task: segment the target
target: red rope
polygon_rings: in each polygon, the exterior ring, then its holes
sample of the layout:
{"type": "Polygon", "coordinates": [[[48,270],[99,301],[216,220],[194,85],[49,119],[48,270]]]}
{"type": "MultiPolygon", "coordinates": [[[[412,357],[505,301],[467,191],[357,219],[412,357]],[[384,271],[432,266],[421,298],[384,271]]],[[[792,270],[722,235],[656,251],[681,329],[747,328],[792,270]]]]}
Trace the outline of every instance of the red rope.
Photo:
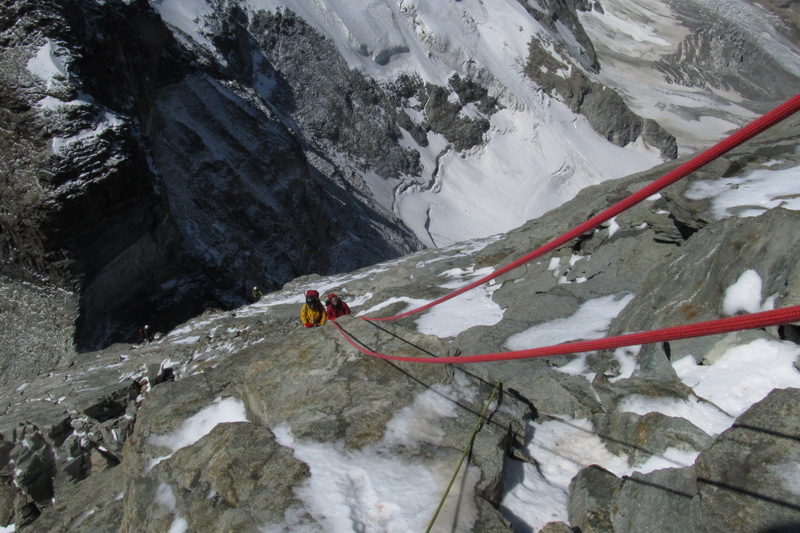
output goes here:
{"type": "Polygon", "coordinates": [[[461,364],[523,359],[538,357],[571,354],[662,342],[731,332],[748,329],[755,329],[800,321],[800,304],[775,310],[714,320],[594,340],[575,342],[517,351],[467,356],[425,358],[421,357],[393,356],[374,352],[358,344],[336,321],[331,321],[348,342],[363,353],[386,360],[436,364],[461,364]]]}
{"type": "Polygon", "coordinates": [[[362,317],[369,321],[386,321],[402,318],[428,309],[470,290],[540,257],[591,230],[686,176],[758,134],[800,110],[800,93],[783,104],[747,125],[727,138],[671,171],[652,183],[566,233],[493,273],[422,306],[394,316],[375,318],[362,317]]]}

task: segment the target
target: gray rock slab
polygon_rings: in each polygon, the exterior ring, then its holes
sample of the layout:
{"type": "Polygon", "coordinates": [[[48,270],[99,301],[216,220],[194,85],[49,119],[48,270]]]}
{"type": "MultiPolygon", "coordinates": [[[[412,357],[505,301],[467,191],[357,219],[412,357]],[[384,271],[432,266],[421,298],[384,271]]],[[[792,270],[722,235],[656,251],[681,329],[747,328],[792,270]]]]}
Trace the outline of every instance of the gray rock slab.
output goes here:
{"type": "Polygon", "coordinates": [[[800,455],[800,389],[776,389],[763,400],[750,408],[738,418],[732,428],[722,433],[707,451],[699,455],[696,465],[698,494],[693,507],[695,519],[707,525],[707,531],[722,532],[766,531],[770,528],[793,526],[800,527],[800,476],[797,459],[800,455]]]}

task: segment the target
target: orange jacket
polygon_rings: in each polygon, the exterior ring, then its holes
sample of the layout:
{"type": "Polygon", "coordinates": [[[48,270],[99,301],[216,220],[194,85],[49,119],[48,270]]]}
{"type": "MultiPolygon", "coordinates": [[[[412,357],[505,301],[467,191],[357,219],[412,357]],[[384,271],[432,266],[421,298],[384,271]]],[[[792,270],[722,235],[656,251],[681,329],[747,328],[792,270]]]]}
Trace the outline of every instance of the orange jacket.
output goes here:
{"type": "Polygon", "coordinates": [[[300,318],[304,325],[309,324],[317,326],[320,326],[326,323],[327,319],[326,313],[320,302],[319,309],[316,309],[304,303],[301,309],[300,318]]]}

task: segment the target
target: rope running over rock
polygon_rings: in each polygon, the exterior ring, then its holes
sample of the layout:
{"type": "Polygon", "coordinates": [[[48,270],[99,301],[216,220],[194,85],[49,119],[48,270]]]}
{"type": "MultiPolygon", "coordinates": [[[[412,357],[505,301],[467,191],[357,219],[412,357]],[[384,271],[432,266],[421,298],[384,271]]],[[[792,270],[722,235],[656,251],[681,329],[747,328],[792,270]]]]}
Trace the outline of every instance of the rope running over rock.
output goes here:
{"type": "MultiPolygon", "coordinates": [[[[441,364],[486,362],[578,353],[675,340],[785,324],[800,321],[800,305],[763,312],[595,340],[569,343],[517,351],[467,356],[430,358],[395,356],[377,353],[359,345],[334,322],[333,323],[345,339],[363,353],[388,360],[441,364]]],[[[727,138],[604,211],[546,244],[493,273],[422,306],[394,316],[374,318],[361,317],[369,321],[385,321],[399,319],[431,308],[532,261],[591,230],[672,184],[800,110],[800,93],[780,106],[752,122],[727,138]]]]}

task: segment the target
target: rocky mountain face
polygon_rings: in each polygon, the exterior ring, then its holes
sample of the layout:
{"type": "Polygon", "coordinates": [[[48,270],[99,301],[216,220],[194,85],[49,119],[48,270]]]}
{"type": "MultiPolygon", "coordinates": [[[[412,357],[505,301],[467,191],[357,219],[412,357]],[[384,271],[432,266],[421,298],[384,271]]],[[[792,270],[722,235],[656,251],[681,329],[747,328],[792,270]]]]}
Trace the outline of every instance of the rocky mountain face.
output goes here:
{"type": "MultiPolygon", "coordinates": [[[[79,347],[98,346],[130,335],[147,320],[162,327],[180,322],[210,306],[229,306],[242,303],[250,285],[273,288],[303,273],[344,271],[420,248],[414,236],[389,214],[377,207],[365,192],[340,179],[319,149],[312,156],[301,131],[294,131],[249,87],[235,81],[244,74],[232,51],[225,67],[212,60],[198,66],[196,57],[177,40],[146,2],[52,2],[9,2],[3,6],[3,71],[4,127],[3,258],[5,277],[25,281],[47,275],[52,286],[75,292],[79,312],[75,335],[79,347]],[[47,74],[36,70],[40,63],[56,71],[47,74]]],[[[364,136],[377,142],[398,130],[387,120],[370,130],[365,117],[364,136]]],[[[276,111],[291,114],[293,94],[286,83],[278,83],[273,100],[284,103],[276,111]]],[[[396,171],[415,163],[396,148],[397,159],[382,158],[383,171],[396,171]]],[[[256,66],[263,81],[280,78],[263,58],[256,66]]],[[[336,90],[336,85],[321,74],[316,83],[336,90]]],[[[329,76],[344,75],[348,70],[334,65],[329,76]]],[[[257,46],[253,41],[245,52],[250,60],[257,46]]],[[[218,38],[226,42],[225,27],[218,38]]]]}
{"type": "MultiPolygon", "coordinates": [[[[626,368],[613,350],[590,353],[584,360],[592,379],[562,371],[574,356],[464,365],[430,365],[386,362],[357,352],[330,324],[316,329],[301,328],[297,316],[305,288],[341,293],[357,312],[375,309],[371,316],[388,316],[405,308],[396,298],[428,301],[450,291],[442,281],[454,272],[469,273],[502,266],[568,230],[676,166],[672,164],[587,189],[566,205],[508,234],[438,250],[427,250],[339,276],[298,278],[254,304],[227,311],[211,309],[147,345],[116,344],[100,351],[68,355],[58,370],[27,379],[9,380],[0,391],[0,525],[15,523],[21,531],[165,531],[178,522],[190,531],[327,530],[330,524],[303,495],[319,468],[299,452],[300,446],[331,446],[339,457],[391,457],[402,471],[417,465],[450,474],[496,383],[502,388],[472,446],[465,475],[444,514],[452,531],[511,531],[514,519],[501,505],[510,484],[509,463],[518,460],[546,469],[522,447],[528,422],[589,420],[607,449],[626,456],[632,468],[671,449],[697,452],[695,464],[620,477],[597,465],[587,465],[573,478],[568,490],[568,520],[548,524],[545,531],[771,531],[800,524],[800,493],[782,474],[798,457],[799,388],[777,389],[742,414],[724,431],[709,434],[692,419],[658,413],[637,414],[623,407],[632,398],[693,402],[719,408],[678,377],[671,363],[689,354],[711,369],[723,350],[756,342],[779,342],[796,349],[797,329],[791,325],[645,346],[634,352],[634,368],[626,368]],[[208,407],[229,401],[241,403],[242,419],[221,424],[191,442],[181,442],[181,427],[208,407]],[[417,418],[408,426],[398,422],[426,394],[447,404],[449,415],[417,418]],[[426,440],[408,441],[409,430],[423,427],[426,440]]],[[[609,326],[608,334],[637,331],[721,317],[725,290],[746,270],[757,271],[776,308],[799,303],[800,213],[780,207],[765,209],[759,216],[715,218],[709,202],[686,193],[692,186],[708,178],[734,184],[737,177],[756,171],[774,171],[799,165],[800,117],[794,117],[561,249],[498,278],[486,296],[503,310],[499,322],[437,336],[421,333],[415,318],[375,324],[351,316],[337,321],[360,344],[379,353],[422,356],[465,355],[506,351],[508,339],[535,325],[572,317],[584,303],[601,298],[628,302],[609,326]]],[[[351,516],[354,530],[367,518],[351,516]]]]}
{"type": "MultiPolygon", "coordinates": [[[[39,299],[37,290],[20,289],[27,283],[73,294],[72,311],[49,314],[46,322],[75,321],[74,339],[80,351],[131,337],[145,321],[167,329],[207,308],[240,306],[250,285],[273,289],[302,274],[341,272],[407,253],[422,247],[413,234],[377,201],[361,177],[365,171],[388,178],[420,174],[419,154],[402,146],[401,127],[424,147],[429,130],[445,136],[459,152],[480,145],[490,117],[502,104],[486,90],[487,80],[452,77],[448,87],[433,86],[409,74],[382,86],[347,66],[331,44],[291,11],[247,13],[238,2],[218,2],[203,24],[208,46],[200,46],[163,22],[147,1],[9,1],[2,3],[0,40],[4,50],[0,86],[4,127],[0,147],[3,173],[1,226],[3,279],[13,294],[2,306],[13,310],[15,300],[39,299]],[[402,108],[416,106],[423,119],[412,122],[402,108]]],[[[619,99],[586,104],[597,91],[582,79],[558,88],[563,93],[581,93],[573,108],[585,112],[610,140],[624,145],[641,133],[667,156],[674,156],[674,138],[631,114],[619,99]]],[[[2,363],[20,377],[26,367],[34,374],[52,367],[65,353],[59,341],[44,358],[39,343],[4,317],[8,339],[14,339],[18,350],[3,352],[2,363]]],[[[569,7],[554,2],[547,20],[572,20],[580,27],[569,7]]],[[[47,308],[47,295],[36,306],[47,308]]]]}
{"type": "MultiPolygon", "coordinates": [[[[11,310],[28,301],[46,317],[39,326],[58,342],[43,344],[5,313],[3,334],[16,345],[2,341],[2,365],[14,378],[51,369],[70,351],[69,337],[80,351],[127,339],[146,321],[166,330],[209,307],[230,308],[242,304],[250,285],[273,289],[302,274],[346,271],[422,248],[418,239],[387,207],[397,176],[409,176],[423,184],[436,178],[422,175],[420,154],[402,141],[405,132],[421,147],[427,146],[429,133],[441,136],[459,154],[481,147],[492,116],[507,103],[498,80],[474,65],[439,87],[405,71],[390,82],[379,83],[347,65],[332,43],[291,10],[254,11],[238,1],[212,2],[200,21],[201,43],[162,21],[148,1],[8,1],[0,12],[2,127],[0,149],[3,176],[1,212],[3,309],[11,310]],[[73,301],[66,307],[51,307],[49,295],[65,291],[73,301]],[[366,173],[386,180],[386,192],[372,189],[363,181],[366,173]],[[63,322],[75,323],[72,333],[59,329],[63,322]]],[[[593,44],[581,23],[580,13],[604,10],[601,2],[520,2],[546,31],[534,42],[523,70],[536,86],[586,118],[599,133],[620,147],[641,138],[668,159],[677,155],[675,138],[657,124],[632,113],[617,92],[591,79],[602,68],[593,44]]],[[[719,23],[703,25],[692,2],[673,5],[693,32],[679,52],[662,60],[661,72],[676,83],[731,89],[759,101],[782,97],[797,77],[762,51],[752,36],[719,23]],[[763,76],[751,69],[757,64],[776,75],[763,76]]],[[[378,65],[405,51],[386,49],[373,58],[378,65]]],[[[793,18],[778,26],[790,37],[793,18]]],[[[784,14],[782,4],[769,7],[784,14]]]]}
{"type": "MultiPolygon", "coordinates": [[[[765,37],[758,26],[748,28],[748,24],[739,24],[740,20],[715,17],[715,11],[730,7],[678,0],[669,3],[679,15],[689,31],[677,51],[662,59],[657,66],[667,79],[677,84],[700,87],[709,86],[725,91],[733,90],[748,99],[766,97],[780,100],[785,98],[785,89],[796,83],[797,73],[786,69],[779,60],[764,52],[757,42],[765,37]]],[[[796,42],[798,15],[787,13],[788,4],[767,3],[768,8],[776,14],[775,39],[787,38],[796,42]]]]}

